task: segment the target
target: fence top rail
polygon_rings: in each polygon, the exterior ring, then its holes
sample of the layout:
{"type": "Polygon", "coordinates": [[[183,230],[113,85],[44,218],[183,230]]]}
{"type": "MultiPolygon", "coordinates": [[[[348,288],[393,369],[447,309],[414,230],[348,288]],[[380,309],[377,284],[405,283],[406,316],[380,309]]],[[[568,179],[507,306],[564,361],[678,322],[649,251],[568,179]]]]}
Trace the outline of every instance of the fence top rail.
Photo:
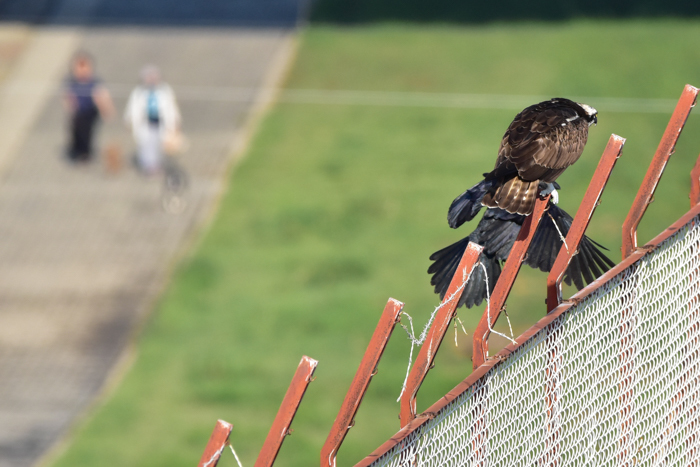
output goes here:
{"type": "Polygon", "coordinates": [[[512,343],[487,360],[477,368],[466,378],[434,404],[404,427],[360,462],[354,467],[367,467],[388,452],[423,425],[433,418],[452,402],[469,389],[495,367],[502,364],[515,352],[529,343],[532,338],[576,304],[582,301],[624,271],[638,262],[700,214],[700,204],[694,206],[678,220],[645,245],[634,252],[593,282],[565,301],[536,323],[522,334],[516,338],[517,345],[512,343]]]}

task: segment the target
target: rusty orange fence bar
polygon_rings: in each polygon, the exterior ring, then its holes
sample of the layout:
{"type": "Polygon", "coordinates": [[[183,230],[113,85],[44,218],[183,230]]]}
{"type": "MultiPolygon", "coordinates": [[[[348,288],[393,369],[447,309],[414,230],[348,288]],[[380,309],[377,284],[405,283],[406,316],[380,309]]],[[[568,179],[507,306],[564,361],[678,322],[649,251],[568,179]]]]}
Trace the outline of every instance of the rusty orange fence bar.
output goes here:
{"type": "Polygon", "coordinates": [[[561,282],[565,272],[577,251],[588,225],[617,160],[620,156],[625,142],[624,138],[613,134],[610,138],[569,230],[564,245],[560,250],[547,279],[547,312],[549,313],[561,303],[561,282]]]}
{"type": "Polygon", "coordinates": [[[463,255],[429,331],[409,374],[406,383],[406,387],[400,398],[400,421],[402,428],[416,417],[416,399],[418,391],[428,372],[432,368],[435,357],[455,312],[458,303],[467,280],[476,266],[483,247],[470,241],[463,255]]]}
{"type": "Polygon", "coordinates": [[[698,89],[690,85],[686,85],[677,104],[636,196],[622,227],[622,258],[628,258],[637,248],[637,228],[645,211],[653,199],[653,195],[666,165],[674,151],[676,143],[684,126],[692,108],[695,104],[698,93],[698,89]]]}
{"type": "Polygon", "coordinates": [[[538,198],[533,211],[525,220],[510,253],[484,312],[474,332],[473,339],[473,351],[472,360],[474,370],[484,363],[488,350],[488,339],[491,329],[496,322],[501,312],[515,280],[540,221],[547,207],[551,194],[543,198],[538,198]]]}
{"type": "Polygon", "coordinates": [[[692,207],[700,203],[700,155],[698,157],[690,175],[691,175],[690,194],[689,193],[690,203],[691,207],[692,207]]]}
{"type": "Polygon", "coordinates": [[[298,407],[309,384],[318,362],[310,357],[303,356],[287,391],[270,430],[256,461],[253,467],[268,467],[272,466],[286,436],[290,434],[290,426],[297,411],[298,407]]]}
{"type": "Polygon", "coordinates": [[[404,304],[390,297],[387,303],[361,362],[329,434],[321,450],[321,466],[335,467],[336,463],[336,457],[339,449],[349,430],[354,424],[354,418],[372,378],[377,373],[377,366],[395,326],[399,320],[404,304]]]}
{"type": "Polygon", "coordinates": [[[203,453],[197,467],[216,467],[223,451],[228,444],[229,437],[233,427],[231,424],[222,420],[218,420],[203,453]]]}

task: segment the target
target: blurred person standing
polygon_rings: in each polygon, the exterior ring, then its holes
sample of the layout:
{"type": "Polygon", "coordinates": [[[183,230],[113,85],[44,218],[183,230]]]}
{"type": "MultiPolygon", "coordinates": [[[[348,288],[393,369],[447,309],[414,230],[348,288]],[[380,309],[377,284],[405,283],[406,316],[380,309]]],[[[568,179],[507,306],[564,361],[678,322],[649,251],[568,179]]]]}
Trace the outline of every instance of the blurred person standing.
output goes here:
{"type": "Polygon", "coordinates": [[[154,175],[161,171],[165,146],[178,139],[181,119],[180,112],[172,88],[166,83],[162,81],[159,69],[153,65],[146,65],[141,72],[141,84],[132,91],[125,110],[124,118],[127,125],[131,128],[137,147],[136,159],[139,169],[148,175],[154,175]]]}
{"type": "Polygon", "coordinates": [[[70,72],[66,84],[64,96],[65,106],[70,116],[70,140],[67,155],[72,162],[88,162],[92,157],[92,149],[93,132],[99,116],[108,121],[114,113],[114,109],[111,97],[108,91],[102,84],[100,79],[95,76],[94,69],[94,61],[91,55],[84,51],[79,51],[73,57],[70,64],[70,72]]]}

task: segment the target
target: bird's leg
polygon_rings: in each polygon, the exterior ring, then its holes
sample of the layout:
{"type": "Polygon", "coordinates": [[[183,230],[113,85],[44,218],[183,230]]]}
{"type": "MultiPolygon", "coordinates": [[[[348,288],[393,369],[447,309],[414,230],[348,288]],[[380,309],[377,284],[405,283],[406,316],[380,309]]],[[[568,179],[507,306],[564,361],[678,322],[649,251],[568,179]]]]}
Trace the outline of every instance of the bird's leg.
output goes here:
{"type": "Polygon", "coordinates": [[[555,184],[553,183],[546,183],[546,185],[544,189],[538,194],[543,197],[548,196],[546,195],[551,194],[551,200],[553,204],[558,204],[558,193],[556,189],[555,188],[555,184]]]}

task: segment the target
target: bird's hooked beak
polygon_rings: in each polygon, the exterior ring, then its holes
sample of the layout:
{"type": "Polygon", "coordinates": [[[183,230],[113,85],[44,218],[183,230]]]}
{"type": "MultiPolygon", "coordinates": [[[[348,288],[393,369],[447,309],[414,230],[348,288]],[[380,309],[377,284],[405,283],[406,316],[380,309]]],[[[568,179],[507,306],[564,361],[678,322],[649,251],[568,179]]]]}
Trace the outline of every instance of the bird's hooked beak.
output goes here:
{"type": "Polygon", "coordinates": [[[594,108],[586,104],[580,103],[577,104],[586,112],[587,116],[586,120],[588,121],[589,125],[589,127],[594,124],[597,125],[597,110],[594,108]]]}

